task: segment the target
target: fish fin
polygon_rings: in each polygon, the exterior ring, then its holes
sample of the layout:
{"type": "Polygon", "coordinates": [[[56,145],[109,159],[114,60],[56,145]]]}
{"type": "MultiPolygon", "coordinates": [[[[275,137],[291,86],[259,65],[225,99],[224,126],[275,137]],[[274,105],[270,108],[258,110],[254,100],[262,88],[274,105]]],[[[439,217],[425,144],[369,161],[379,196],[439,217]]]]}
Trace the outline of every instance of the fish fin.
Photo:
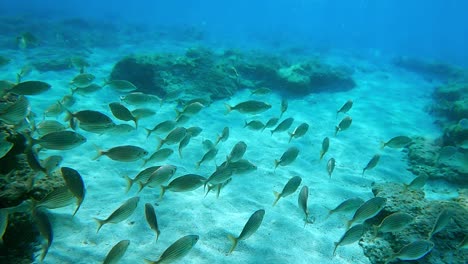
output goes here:
{"type": "Polygon", "coordinates": [[[124,176],[127,182],[126,194],[127,193],[128,193],[133,185],[134,183],[134,179],[132,179],[127,175],[124,176]]]}
{"type": "Polygon", "coordinates": [[[144,259],[145,263],[150,264],[156,264],[159,262],[157,261],[153,261],[148,259],[144,259]]]}
{"type": "Polygon", "coordinates": [[[48,252],[49,248],[49,241],[47,245],[43,245],[43,252],[41,254],[39,260],[40,258],[40,262],[42,262],[46,256],[48,252]]]}
{"type": "Polygon", "coordinates": [[[281,194],[275,191],[273,192],[275,196],[275,200],[272,206],[275,206],[281,197],[281,194]]]}
{"type": "Polygon", "coordinates": [[[230,247],[228,254],[229,253],[231,253],[236,247],[238,243],[238,238],[237,238],[230,234],[228,234],[227,238],[228,236],[228,238],[232,243],[231,249],[230,247]]]}
{"type": "Polygon", "coordinates": [[[97,219],[99,218],[95,218],[93,219],[97,222],[98,226],[96,233],[100,232],[99,231],[106,222],[105,220],[97,219]]]}
{"type": "Polygon", "coordinates": [[[229,104],[225,103],[226,110],[225,115],[229,114],[232,110],[232,108],[229,104]]]}

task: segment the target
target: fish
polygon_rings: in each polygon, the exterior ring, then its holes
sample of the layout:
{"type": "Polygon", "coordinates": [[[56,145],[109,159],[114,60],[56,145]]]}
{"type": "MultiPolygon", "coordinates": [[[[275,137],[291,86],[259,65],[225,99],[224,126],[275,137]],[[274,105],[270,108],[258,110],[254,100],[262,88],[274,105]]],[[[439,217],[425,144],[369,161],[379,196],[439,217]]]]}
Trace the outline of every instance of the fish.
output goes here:
{"type": "Polygon", "coordinates": [[[157,124],[151,129],[145,129],[147,132],[147,137],[149,137],[153,132],[157,133],[161,133],[168,132],[174,129],[177,124],[175,121],[171,120],[167,120],[157,124]]]}
{"type": "Polygon", "coordinates": [[[347,224],[347,228],[348,228],[354,223],[358,222],[362,222],[375,216],[383,209],[387,201],[387,199],[385,198],[379,197],[375,197],[370,199],[365,202],[357,209],[352,218],[347,224]]]}
{"type": "Polygon", "coordinates": [[[468,249],[468,234],[466,234],[464,238],[457,246],[458,249],[460,250],[464,249],[468,249]]]}
{"type": "Polygon", "coordinates": [[[53,232],[52,225],[49,219],[48,215],[45,210],[35,210],[34,213],[34,221],[38,228],[39,232],[43,238],[43,239],[47,241],[47,243],[42,245],[43,246],[43,250],[39,258],[41,262],[44,260],[53,241],[53,232]]]}
{"type": "Polygon", "coordinates": [[[115,127],[109,130],[108,133],[110,135],[123,135],[128,134],[136,130],[136,128],[128,124],[117,124],[119,125],[115,125],[115,127]]]}
{"type": "Polygon", "coordinates": [[[281,192],[282,193],[274,192],[275,198],[275,200],[272,206],[275,206],[279,199],[283,197],[286,197],[291,194],[295,192],[301,183],[302,182],[302,178],[298,176],[294,176],[289,180],[288,181],[281,192]]]}
{"type": "Polygon", "coordinates": [[[77,87],[79,86],[71,88],[72,94],[72,95],[76,93],[77,94],[84,95],[88,95],[96,92],[102,89],[102,85],[101,87],[100,85],[93,83],[90,84],[86,86],[81,87],[77,87]]]}
{"type": "Polygon", "coordinates": [[[5,139],[2,139],[0,142],[0,159],[7,155],[9,151],[13,148],[14,144],[10,142],[5,139]]]}
{"type": "Polygon", "coordinates": [[[174,152],[172,149],[166,148],[161,148],[152,154],[148,159],[144,159],[144,163],[143,163],[142,167],[146,165],[149,162],[159,162],[164,161],[170,157],[173,153],[174,152]]]}
{"type": "Polygon", "coordinates": [[[245,159],[240,159],[240,160],[233,162],[228,162],[226,161],[222,163],[219,167],[224,167],[229,170],[232,171],[232,174],[238,174],[236,175],[245,174],[251,172],[257,169],[257,166],[249,161],[245,159]]]}
{"type": "Polygon", "coordinates": [[[44,135],[53,132],[57,132],[66,130],[67,128],[65,125],[55,120],[44,120],[37,124],[33,130],[39,135],[44,135]]]}
{"type": "Polygon", "coordinates": [[[126,193],[129,191],[135,182],[147,182],[148,180],[154,172],[160,168],[162,166],[153,166],[140,171],[132,180],[129,176],[125,175],[125,178],[127,182],[127,186],[126,193]]]}
{"type": "Polygon", "coordinates": [[[199,98],[195,98],[187,100],[185,99],[178,99],[178,105],[188,105],[192,103],[196,103],[196,102],[200,103],[205,106],[209,106],[212,102],[212,99],[209,97],[201,97],[199,98]]]}
{"type": "Polygon", "coordinates": [[[68,167],[61,167],[61,173],[63,178],[64,178],[66,185],[72,194],[76,197],[77,201],[77,207],[74,212],[73,217],[77,212],[81,206],[82,203],[85,197],[86,191],[86,189],[82,178],[78,171],[68,167]]]}
{"type": "Polygon", "coordinates": [[[221,135],[218,136],[216,142],[214,143],[216,147],[216,145],[220,142],[224,142],[229,138],[230,132],[229,127],[224,127],[222,132],[221,135]]]}
{"type": "Polygon", "coordinates": [[[281,119],[281,118],[286,111],[287,111],[288,107],[288,101],[286,99],[282,99],[281,104],[280,114],[279,119],[281,119]]]}
{"type": "Polygon", "coordinates": [[[337,109],[337,117],[339,113],[341,113],[345,114],[351,109],[353,105],[353,101],[352,100],[348,100],[338,111],[337,109]]]}
{"type": "Polygon", "coordinates": [[[31,138],[31,146],[38,144],[47,149],[58,150],[67,150],[75,148],[87,142],[86,138],[80,134],[73,131],[59,131],[57,132],[53,132],[46,134],[41,137],[37,139],[31,138]]]}
{"type": "Polygon", "coordinates": [[[320,152],[320,159],[321,161],[323,157],[327,152],[329,148],[329,138],[327,137],[325,137],[322,142],[322,148],[320,152]]]}
{"type": "Polygon", "coordinates": [[[103,264],[117,264],[123,256],[127,250],[130,244],[130,240],[121,240],[121,241],[114,245],[107,255],[103,262],[103,264]]]}
{"type": "Polygon", "coordinates": [[[367,164],[363,170],[362,173],[363,176],[365,172],[367,170],[369,170],[375,167],[378,163],[380,159],[380,155],[378,154],[376,154],[376,156],[375,154],[367,164]]]}
{"type": "Polygon", "coordinates": [[[208,184],[215,185],[222,184],[229,180],[232,177],[233,171],[229,166],[221,166],[216,168],[215,172],[212,173],[205,182],[204,185],[205,189],[208,184]]]}
{"type": "Polygon", "coordinates": [[[294,131],[289,133],[290,137],[288,144],[289,143],[290,143],[293,138],[299,138],[305,135],[307,132],[309,128],[309,125],[307,123],[303,123],[296,127],[294,131]]]}
{"type": "Polygon", "coordinates": [[[52,86],[48,83],[40,81],[24,81],[26,82],[21,82],[12,87],[8,92],[13,93],[19,95],[37,95],[45,92],[49,90],[52,86]]]}
{"type": "Polygon", "coordinates": [[[238,104],[234,106],[232,106],[226,103],[225,105],[227,110],[226,114],[231,112],[232,111],[237,111],[241,113],[252,114],[258,114],[266,111],[270,109],[271,105],[267,103],[259,101],[251,100],[247,101],[245,101],[238,104]]]}
{"type": "MultiPolygon", "coordinates": [[[[73,113],[67,110],[66,109],[67,114],[64,121],[66,122],[69,121],[71,128],[75,130],[77,125],[76,120],[78,120],[81,128],[88,131],[88,129],[99,128],[110,130],[114,128],[115,124],[110,117],[98,111],[90,110],[84,110],[73,113]]],[[[94,132],[93,130],[89,132],[94,132]]]]}
{"type": "Polygon", "coordinates": [[[198,102],[194,102],[185,106],[182,111],[180,111],[176,109],[176,118],[180,117],[182,115],[188,116],[190,117],[196,114],[201,111],[204,107],[204,105],[198,102]]]}
{"type": "Polygon", "coordinates": [[[273,117],[269,119],[263,128],[262,131],[267,128],[273,127],[274,126],[278,123],[279,119],[280,118],[273,117]]]}
{"type": "Polygon", "coordinates": [[[22,95],[20,95],[15,102],[11,104],[5,109],[0,112],[0,121],[2,121],[6,123],[6,124],[15,125],[21,122],[30,114],[31,110],[29,101],[22,95]]]}
{"type": "Polygon", "coordinates": [[[28,76],[32,71],[34,67],[30,64],[27,64],[22,67],[21,68],[17,74],[16,73],[17,79],[17,83],[20,83],[24,77],[28,76]]]}
{"type": "Polygon", "coordinates": [[[178,149],[179,153],[179,157],[182,158],[182,152],[183,148],[184,148],[188,145],[190,141],[192,136],[190,136],[192,135],[187,133],[184,138],[180,141],[178,149]]]}
{"type": "Polygon", "coordinates": [[[156,213],[154,208],[150,203],[146,203],[145,206],[145,217],[150,228],[151,229],[156,232],[156,242],[158,239],[160,234],[160,230],[158,224],[156,213]]]}
{"type": "Polygon", "coordinates": [[[160,200],[164,195],[167,190],[169,190],[175,192],[185,192],[194,190],[202,186],[207,179],[205,177],[195,174],[188,174],[181,176],[173,180],[167,185],[161,185],[160,200]]]}
{"type": "Polygon", "coordinates": [[[146,260],[149,264],[159,264],[172,263],[186,256],[199,240],[199,235],[188,235],[179,239],[169,246],[156,261],[146,260]]]}
{"type": "Polygon", "coordinates": [[[46,170],[39,161],[38,157],[37,159],[37,154],[35,150],[33,148],[27,147],[25,151],[26,157],[27,162],[29,166],[32,170],[37,172],[40,171],[44,173],[44,174],[48,174],[46,170]]]}
{"type": "Polygon", "coordinates": [[[294,121],[294,118],[288,118],[284,120],[279,124],[272,130],[270,130],[272,136],[275,132],[282,132],[288,130],[291,126],[294,121]]]}
{"type": "Polygon", "coordinates": [[[39,201],[34,201],[34,207],[37,208],[41,208],[41,207],[49,209],[54,209],[64,207],[69,205],[73,202],[74,196],[74,195],[67,186],[63,186],[56,188],[50,192],[43,198],[39,201]]]}
{"type": "Polygon", "coordinates": [[[74,105],[76,102],[76,98],[72,96],[74,95],[72,94],[67,95],[63,96],[61,100],[59,101],[62,106],[66,107],[70,107],[74,105]]]}
{"type": "Polygon", "coordinates": [[[133,197],[127,200],[107,217],[108,218],[104,219],[93,218],[97,221],[98,225],[97,232],[96,231],[97,234],[102,227],[102,226],[108,223],[118,223],[125,220],[132,215],[136,208],[137,208],[140,198],[138,197],[133,197]]]}
{"type": "Polygon", "coordinates": [[[229,233],[228,238],[231,240],[232,244],[231,248],[229,249],[229,253],[232,253],[236,247],[238,243],[238,241],[245,240],[248,238],[257,231],[261,224],[263,220],[265,214],[265,210],[261,209],[256,211],[250,216],[250,217],[244,226],[239,236],[237,237],[234,236],[230,234],[229,233]]]}
{"type": "Polygon", "coordinates": [[[132,93],[128,93],[130,94],[120,96],[120,99],[124,102],[131,105],[135,105],[152,104],[161,104],[162,100],[158,96],[154,95],[147,94],[140,92],[134,92],[132,93]]]}
{"type": "Polygon", "coordinates": [[[236,143],[236,144],[233,148],[230,153],[227,157],[226,159],[228,163],[231,162],[235,162],[241,160],[245,153],[247,149],[247,145],[244,141],[240,141],[236,143]]]}
{"type": "Polygon", "coordinates": [[[44,112],[44,117],[54,117],[58,116],[63,113],[65,109],[64,108],[58,100],[57,102],[47,107],[44,112]]]}
{"type": "Polygon", "coordinates": [[[264,87],[259,88],[250,90],[252,96],[253,95],[265,95],[271,93],[272,91],[271,89],[264,87]]]}
{"type": "Polygon", "coordinates": [[[93,83],[94,79],[95,81],[95,77],[93,74],[87,73],[83,73],[76,76],[71,80],[70,84],[71,84],[77,87],[84,87],[88,86],[93,83]]]}
{"type": "Polygon", "coordinates": [[[354,226],[347,230],[343,236],[341,237],[339,241],[334,243],[335,246],[333,252],[333,257],[334,255],[335,257],[338,246],[341,246],[351,244],[357,241],[361,238],[364,233],[365,229],[363,224],[359,224],[354,226]]]}
{"type": "Polygon", "coordinates": [[[444,210],[440,212],[431,230],[428,235],[428,240],[430,240],[434,234],[435,234],[443,230],[450,222],[453,216],[453,212],[447,209],[444,209],[444,210]]]}
{"type": "Polygon", "coordinates": [[[113,115],[118,119],[120,120],[127,121],[133,121],[135,124],[136,129],[138,126],[138,119],[134,116],[133,115],[130,110],[123,105],[119,103],[113,102],[115,103],[110,103],[109,106],[113,115]]]}
{"type": "Polygon", "coordinates": [[[160,185],[167,181],[174,175],[178,168],[172,165],[163,165],[151,174],[147,181],[143,183],[141,181],[139,182],[140,186],[138,187],[140,187],[138,192],[140,192],[143,188],[147,186],[151,187],[155,187],[160,185]]]}
{"type": "Polygon", "coordinates": [[[77,69],[81,70],[80,71],[80,73],[84,73],[85,69],[85,68],[90,66],[89,62],[84,58],[80,56],[75,56],[71,58],[70,59],[71,65],[77,69]]]}
{"type": "Polygon", "coordinates": [[[412,140],[410,137],[404,136],[397,136],[392,138],[386,142],[382,142],[381,146],[381,150],[382,149],[386,147],[395,148],[402,148],[406,146],[412,142],[412,140]]]}
{"type": "Polygon", "coordinates": [[[340,123],[336,126],[335,131],[335,136],[337,135],[339,131],[343,131],[349,128],[352,122],[352,118],[350,116],[346,116],[346,117],[342,119],[340,123]]]}
{"type": "Polygon", "coordinates": [[[158,144],[157,150],[158,150],[165,144],[170,145],[180,143],[181,140],[185,137],[187,133],[186,128],[182,127],[178,127],[169,132],[169,133],[164,139],[160,139],[159,146],[158,144]]]}
{"type": "Polygon", "coordinates": [[[186,123],[190,120],[191,116],[187,116],[182,114],[183,115],[178,116],[175,121],[176,121],[177,125],[182,125],[186,123]]]}
{"type": "Polygon", "coordinates": [[[138,89],[134,84],[126,80],[109,80],[108,82],[107,80],[103,86],[108,86],[115,90],[119,92],[132,92],[138,89]]]}
{"type": "Polygon", "coordinates": [[[396,212],[385,217],[379,225],[375,225],[373,226],[374,232],[374,237],[376,237],[377,236],[379,232],[395,232],[403,230],[406,227],[414,221],[414,217],[406,213],[400,212],[396,212]]]}
{"type": "Polygon", "coordinates": [[[218,152],[218,150],[217,148],[213,148],[209,150],[208,150],[199,161],[195,163],[196,168],[199,168],[201,164],[207,161],[209,161],[213,160],[216,156],[218,152]]]}
{"type": "Polygon", "coordinates": [[[328,172],[330,179],[331,177],[333,172],[336,165],[336,160],[334,158],[330,158],[327,163],[327,174],[328,172]]]}
{"type": "Polygon", "coordinates": [[[197,137],[203,130],[202,128],[194,126],[195,127],[191,127],[187,128],[186,132],[192,136],[190,137],[197,137]]]}
{"type": "Polygon", "coordinates": [[[232,181],[232,178],[230,178],[220,184],[212,185],[208,185],[207,191],[205,195],[205,198],[209,192],[215,188],[216,188],[216,198],[219,198],[220,192],[222,188],[223,188],[232,181]]]}
{"type": "Polygon", "coordinates": [[[246,127],[252,130],[264,130],[262,129],[266,126],[261,121],[257,120],[253,120],[249,122],[245,121],[244,129],[246,127]]]}
{"type": "Polygon", "coordinates": [[[0,208],[0,246],[2,246],[2,248],[4,244],[3,237],[6,231],[6,229],[8,225],[8,212],[6,209],[2,208],[1,210],[0,208]]]}
{"type": "Polygon", "coordinates": [[[314,222],[310,220],[308,206],[308,201],[309,191],[308,186],[303,186],[299,194],[298,199],[298,204],[299,208],[303,211],[304,215],[304,226],[308,223],[312,223],[314,222]]]}
{"type": "Polygon", "coordinates": [[[131,111],[131,113],[135,118],[139,120],[141,119],[150,117],[155,115],[157,113],[151,109],[147,108],[139,108],[131,111]]]}
{"type": "Polygon", "coordinates": [[[215,145],[211,140],[207,139],[202,142],[203,147],[205,150],[209,150],[216,147],[215,146],[215,145]]]}
{"type": "Polygon", "coordinates": [[[345,212],[358,209],[364,202],[364,200],[360,198],[356,197],[355,198],[351,198],[344,201],[337,206],[333,209],[330,209],[327,215],[327,218],[331,215],[337,212],[345,212]]]}
{"type": "Polygon", "coordinates": [[[275,170],[279,165],[282,166],[286,166],[290,164],[294,161],[295,161],[300,151],[299,150],[297,147],[290,147],[284,152],[279,160],[275,160],[275,170]]]}
{"type": "Polygon", "coordinates": [[[103,150],[97,149],[98,152],[97,156],[93,158],[93,160],[97,160],[99,158],[104,155],[115,161],[128,162],[132,162],[140,159],[147,155],[148,153],[147,151],[139,147],[131,145],[124,145],[122,146],[118,146],[107,150],[103,150]]]}
{"type": "Polygon", "coordinates": [[[404,191],[410,190],[414,190],[421,189],[426,183],[428,179],[428,176],[426,175],[420,175],[414,179],[408,184],[404,184],[404,191]]]}
{"type": "Polygon", "coordinates": [[[423,257],[431,251],[432,251],[433,247],[434,247],[434,243],[428,240],[416,240],[402,247],[397,253],[393,254],[390,258],[385,261],[385,264],[386,264],[396,259],[403,260],[401,261],[410,260],[417,260],[423,257]]]}

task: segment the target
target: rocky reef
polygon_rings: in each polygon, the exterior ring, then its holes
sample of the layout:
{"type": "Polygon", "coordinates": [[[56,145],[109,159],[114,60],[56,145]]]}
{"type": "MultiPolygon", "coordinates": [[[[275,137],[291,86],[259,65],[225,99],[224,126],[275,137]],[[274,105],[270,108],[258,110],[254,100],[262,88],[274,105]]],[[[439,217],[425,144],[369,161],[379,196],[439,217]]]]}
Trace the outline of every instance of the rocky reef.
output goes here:
{"type": "MultiPolygon", "coordinates": [[[[460,193],[460,198],[449,201],[430,201],[426,199],[423,190],[406,190],[402,184],[392,183],[386,183],[382,184],[375,184],[372,190],[375,196],[387,198],[387,203],[385,208],[375,217],[365,222],[370,225],[378,225],[384,218],[392,213],[399,212],[404,212],[414,217],[414,221],[401,231],[397,232],[381,233],[375,238],[369,225],[369,231],[364,234],[359,243],[363,249],[365,255],[369,258],[372,263],[381,264],[388,260],[392,254],[397,252],[405,245],[419,239],[427,239],[438,216],[442,210],[449,210],[452,214],[451,219],[446,227],[439,232],[433,235],[430,239],[435,245],[431,252],[417,261],[411,263],[437,264],[435,263],[465,263],[466,257],[466,251],[457,247],[468,232],[467,228],[468,224],[468,211],[466,197],[466,193],[460,193]]],[[[397,260],[390,263],[400,263],[397,260]]]]}
{"type": "Polygon", "coordinates": [[[421,75],[430,80],[434,79],[438,79],[442,81],[458,80],[459,79],[466,75],[463,69],[443,62],[426,60],[417,58],[407,57],[402,56],[394,59],[393,64],[406,70],[414,72],[421,75]]]}
{"type": "Polygon", "coordinates": [[[183,55],[170,53],[147,55],[136,55],[127,57],[116,63],[111,74],[110,78],[127,80],[135,84],[142,92],[155,94],[163,97],[173,94],[192,94],[209,96],[213,99],[227,98],[234,94],[238,89],[249,88],[268,87],[273,90],[291,95],[305,95],[316,92],[327,91],[347,90],[352,89],[356,85],[352,77],[352,70],[346,68],[334,67],[324,63],[317,59],[290,63],[274,55],[262,54],[256,54],[252,52],[243,52],[236,50],[228,50],[218,53],[203,47],[189,48],[183,55]]]}

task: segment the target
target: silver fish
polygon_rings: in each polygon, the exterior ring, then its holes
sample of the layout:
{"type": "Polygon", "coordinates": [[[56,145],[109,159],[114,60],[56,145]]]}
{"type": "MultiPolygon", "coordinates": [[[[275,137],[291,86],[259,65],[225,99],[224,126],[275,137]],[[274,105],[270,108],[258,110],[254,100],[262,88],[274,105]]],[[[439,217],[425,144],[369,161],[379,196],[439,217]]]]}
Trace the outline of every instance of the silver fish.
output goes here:
{"type": "Polygon", "coordinates": [[[171,263],[182,258],[188,254],[193,247],[197,243],[199,239],[199,235],[189,235],[183,237],[179,239],[167,248],[162,254],[157,261],[145,260],[151,264],[156,264],[171,263]]]}
{"type": "Polygon", "coordinates": [[[43,252],[42,252],[40,257],[40,261],[43,261],[48,252],[49,249],[53,241],[53,231],[51,223],[47,214],[45,210],[44,210],[39,209],[34,211],[34,219],[39,231],[41,235],[47,242],[47,244],[43,245],[43,252]]]}
{"type": "Polygon", "coordinates": [[[382,142],[382,146],[381,147],[382,149],[386,147],[395,148],[402,148],[406,146],[413,141],[412,140],[412,139],[406,136],[398,136],[394,137],[386,142],[382,142]]]}
{"type": "Polygon", "coordinates": [[[92,159],[95,160],[103,155],[107,156],[111,159],[117,161],[126,162],[130,162],[138,160],[142,158],[148,154],[149,153],[145,150],[139,147],[130,145],[126,145],[122,146],[118,146],[107,150],[99,150],[98,148],[98,155],[92,159]]]}
{"type": "Polygon", "coordinates": [[[187,130],[183,127],[178,127],[174,129],[163,139],[160,139],[160,142],[157,148],[158,150],[165,144],[170,145],[178,143],[186,136],[187,132],[187,130]]]}
{"type": "Polygon", "coordinates": [[[337,109],[337,116],[340,113],[344,113],[344,114],[348,112],[352,107],[353,106],[353,102],[352,100],[348,100],[338,111],[337,109]]]}
{"type": "Polygon", "coordinates": [[[343,236],[342,236],[338,242],[335,242],[335,246],[333,251],[333,255],[337,254],[336,253],[336,249],[340,246],[347,245],[353,243],[357,241],[361,238],[364,233],[365,230],[363,225],[362,224],[358,224],[347,230],[343,236]]]}
{"type": "Polygon", "coordinates": [[[134,116],[133,115],[130,110],[123,105],[119,103],[114,102],[109,104],[111,111],[116,118],[125,121],[133,121],[135,124],[136,129],[138,126],[138,119],[134,116]]]}
{"type": "Polygon", "coordinates": [[[377,165],[380,159],[380,155],[379,154],[375,154],[377,155],[374,155],[363,170],[362,173],[363,176],[365,172],[365,171],[373,168],[377,165]]]}
{"type": "Polygon", "coordinates": [[[229,233],[228,238],[231,240],[232,244],[231,249],[230,247],[229,253],[231,253],[236,247],[238,243],[238,241],[244,240],[248,238],[257,231],[261,224],[263,220],[265,214],[265,210],[261,209],[253,213],[244,226],[239,236],[235,237],[229,233]]]}
{"type": "Polygon", "coordinates": [[[202,163],[206,161],[210,161],[214,159],[216,156],[218,152],[218,150],[217,148],[213,148],[211,149],[205,153],[201,160],[195,163],[197,169],[198,168],[199,168],[202,163]]]}
{"type": "Polygon", "coordinates": [[[345,212],[358,209],[364,202],[364,200],[360,198],[356,197],[357,198],[351,198],[344,201],[337,206],[333,209],[329,210],[327,217],[327,218],[331,215],[337,212],[345,212]]]}
{"type": "Polygon", "coordinates": [[[295,147],[290,147],[285,151],[279,160],[275,160],[275,170],[279,165],[283,166],[286,166],[292,163],[297,157],[299,153],[299,149],[295,147]]]}
{"type": "Polygon", "coordinates": [[[302,178],[298,176],[295,176],[288,181],[281,192],[282,193],[274,192],[275,197],[276,197],[274,202],[272,206],[275,206],[277,202],[278,202],[280,198],[285,197],[295,192],[301,183],[302,182],[302,178]]]}
{"type": "Polygon", "coordinates": [[[245,153],[247,149],[247,144],[243,141],[239,141],[233,148],[230,153],[227,157],[227,162],[234,162],[238,161],[242,158],[245,153]]]}
{"type": "Polygon", "coordinates": [[[147,222],[151,229],[155,231],[156,235],[156,241],[158,240],[160,233],[160,231],[158,225],[156,213],[153,206],[149,203],[146,203],[145,206],[145,215],[147,222]]]}
{"type": "Polygon", "coordinates": [[[242,102],[234,106],[228,105],[230,104],[225,104],[228,113],[232,111],[237,111],[241,113],[256,114],[264,112],[270,109],[271,105],[267,103],[262,102],[260,101],[250,100],[248,101],[242,102]]]}
{"type": "Polygon", "coordinates": [[[386,260],[385,264],[386,264],[396,259],[405,260],[417,260],[423,257],[427,254],[433,249],[434,245],[434,243],[430,241],[426,240],[417,240],[404,246],[400,249],[400,251],[394,254],[388,259],[386,260]]]}
{"type": "Polygon", "coordinates": [[[307,123],[303,123],[299,125],[293,132],[289,133],[290,137],[288,144],[294,138],[299,138],[305,135],[307,132],[309,128],[309,125],[307,123]]]}
{"type": "Polygon", "coordinates": [[[74,212],[73,215],[75,215],[81,206],[82,203],[85,197],[86,189],[82,178],[78,171],[68,167],[62,167],[61,170],[62,177],[63,177],[67,186],[71,192],[77,199],[77,207],[74,212]]]}
{"type": "Polygon", "coordinates": [[[105,261],[104,259],[103,264],[117,264],[123,256],[125,253],[130,243],[130,241],[128,240],[122,240],[112,247],[112,249],[110,250],[106,256],[105,261]]]}
{"type": "Polygon", "coordinates": [[[343,131],[349,128],[352,122],[352,118],[349,116],[345,116],[347,117],[343,118],[341,122],[336,126],[335,131],[335,137],[339,131],[343,131]]]}
{"type": "Polygon", "coordinates": [[[144,162],[142,166],[144,166],[149,162],[159,162],[164,161],[170,157],[173,153],[174,152],[172,149],[166,148],[161,148],[152,154],[149,158],[144,160],[144,162]]]}
{"type": "Polygon", "coordinates": [[[378,232],[396,232],[401,230],[413,222],[414,218],[410,215],[406,213],[400,212],[396,212],[385,217],[379,225],[374,225],[374,237],[378,236],[378,232]]]}
{"type": "Polygon", "coordinates": [[[322,142],[322,148],[320,154],[320,160],[322,160],[323,156],[326,154],[329,148],[329,138],[327,137],[325,137],[322,142]]]}
{"type": "Polygon", "coordinates": [[[330,158],[327,163],[327,174],[328,172],[330,179],[333,172],[336,165],[336,160],[334,158],[330,158]]]}
{"type": "Polygon", "coordinates": [[[108,217],[105,219],[101,219],[95,218],[98,224],[98,226],[97,233],[101,229],[104,224],[111,223],[118,223],[125,220],[132,215],[136,208],[138,204],[140,198],[138,197],[134,197],[129,199],[125,202],[118,208],[108,217]]]}
{"type": "Polygon", "coordinates": [[[224,141],[223,142],[227,140],[228,139],[230,134],[229,127],[224,127],[222,132],[221,135],[219,135],[215,143],[216,146],[220,141],[224,141]]]}
{"type": "Polygon", "coordinates": [[[384,207],[386,203],[387,199],[385,198],[379,197],[375,197],[368,200],[359,207],[354,214],[352,219],[348,222],[347,226],[348,228],[354,223],[358,222],[362,222],[377,215],[384,207]]]}
{"type": "Polygon", "coordinates": [[[131,92],[138,89],[134,84],[126,80],[109,80],[111,81],[107,81],[103,86],[108,86],[115,90],[119,92],[131,92]]]}
{"type": "Polygon", "coordinates": [[[270,131],[272,136],[275,132],[282,132],[288,130],[291,126],[294,121],[294,118],[288,118],[284,120],[279,124],[272,130],[270,131]]]}
{"type": "Polygon", "coordinates": [[[162,166],[154,166],[147,168],[138,173],[134,178],[135,179],[132,179],[126,175],[125,177],[127,181],[127,187],[126,191],[128,194],[128,192],[131,188],[135,182],[142,182],[144,183],[148,181],[148,180],[154,172],[160,168],[162,166]]]}

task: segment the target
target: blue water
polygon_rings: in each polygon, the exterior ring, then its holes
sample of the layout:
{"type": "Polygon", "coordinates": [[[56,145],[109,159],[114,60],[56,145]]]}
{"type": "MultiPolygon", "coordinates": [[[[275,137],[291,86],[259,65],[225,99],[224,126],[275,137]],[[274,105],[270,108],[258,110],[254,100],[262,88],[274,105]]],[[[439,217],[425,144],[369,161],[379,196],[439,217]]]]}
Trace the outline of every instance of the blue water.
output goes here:
{"type": "Polygon", "coordinates": [[[219,41],[249,43],[266,43],[271,45],[288,44],[306,45],[307,47],[325,49],[344,49],[356,52],[367,52],[383,54],[412,56],[438,60],[465,65],[468,58],[466,46],[468,42],[468,19],[464,12],[468,9],[468,2],[455,0],[371,1],[367,0],[353,1],[342,0],[278,1],[261,0],[257,1],[240,0],[234,1],[217,1],[213,0],[185,1],[180,0],[170,1],[107,1],[71,0],[67,1],[51,0],[27,0],[11,1],[5,0],[0,2],[0,15],[12,16],[26,14],[29,18],[41,17],[52,18],[56,17],[69,18],[79,17],[117,23],[134,23],[157,27],[162,25],[169,26],[190,26],[200,29],[219,41]]]}

